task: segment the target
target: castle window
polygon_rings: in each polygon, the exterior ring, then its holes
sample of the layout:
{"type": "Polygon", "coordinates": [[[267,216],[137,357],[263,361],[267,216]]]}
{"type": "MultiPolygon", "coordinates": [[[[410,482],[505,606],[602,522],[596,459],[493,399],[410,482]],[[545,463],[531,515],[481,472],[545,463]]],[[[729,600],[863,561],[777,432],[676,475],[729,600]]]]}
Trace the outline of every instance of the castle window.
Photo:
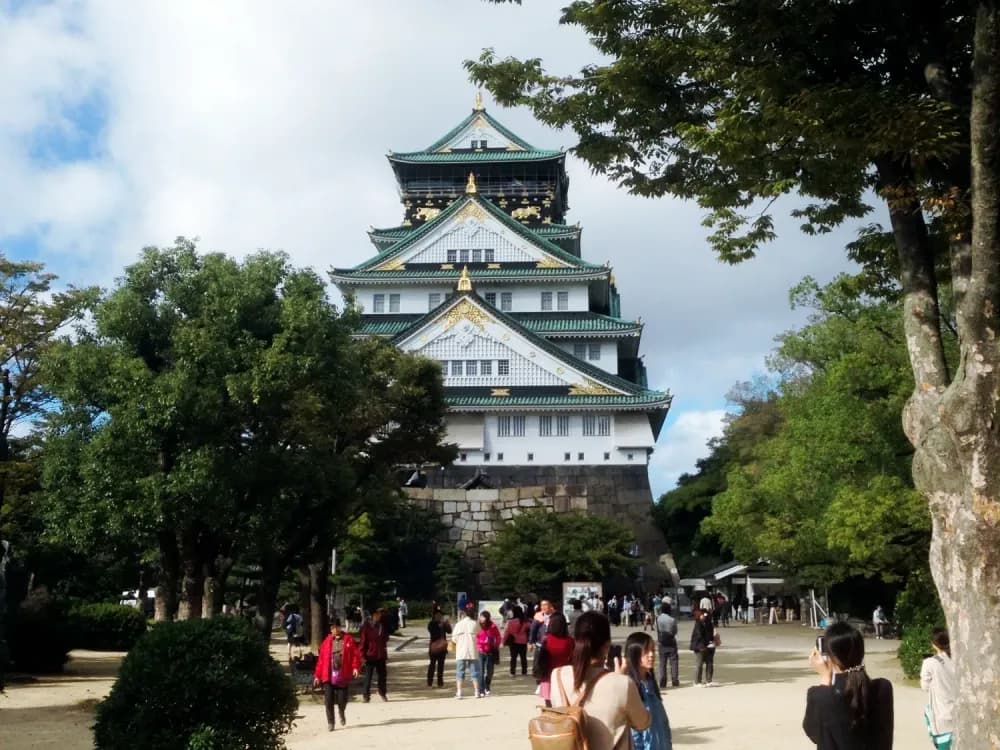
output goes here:
{"type": "Polygon", "coordinates": [[[525,430],[526,418],[523,416],[514,416],[512,419],[512,424],[513,436],[522,437],[525,435],[525,430]]]}
{"type": "Polygon", "coordinates": [[[541,311],[552,311],[552,292],[547,291],[541,293],[541,311]]]}
{"type": "Polygon", "coordinates": [[[597,423],[596,415],[591,414],[583,415],[583,436],[593,436],[597,434],[596,421],[597,423]]]}
{"type": "Polygon", "coordinates": [[[605,452],[604,455],[604,460],[606,460],[606,461],[610,460],[610,452],[605,452]]]}
{"type": "Polygon", "coordinates": [[[477,370],[478,360],[465,360],[465,374],[468,376],[473,376],[477,375],[477,370]]]}
{"type": "Polygon", "coordinates": [[[457,250],[453,249],[448,249],[446,257],[448,263],[453,263],[457,262],[457,250]]]}
{"type": "Polygon", "coordinates": [[[566,311],[569,309],[568,300],[568,292],[564,291],[557,292],[557,309],[560,311],[566,311]]]}
{"type": "Polygon", "coordinates": [[[566,461],[570,461],[571,459],[571,455],[569,452],[565,452],[567,453],[564,453],[564,460],[566,461]]]}
{"type": "Polygon", "coordinates": [[[587,344],[573,344],[573,353],[576,358],[583,360],[585,360],[587,355],[587,344]]]}
{"type": "Polygon", "coordinates": [[[531,462],[534,458],[534,454],[530,452],[527,455],[527,461],[531,462]]]}
{"type": "Polygon", "coordinates": [[[497,453],[497,461],[503,461],[504,455],[502,452],[498,452],[500,453],[497,453]]]}
{"type": "Polygon", "coordinates": [[[552,436],[552,417],[549,415],[539,416],[539,436],[552,436]]]}
{"type": "Polygon", "coordinates": [[[597,434],[601,436],[610,436],[611,432],[611,417],[608,415],[602,415],[597,418],[597,434]]]}
{"type": "Polygon", "coordinates": [[[471,259],[473,263],[478,263],[482,262],[482,249],[472,249],[471,259]]]}
{"type": "Polygon", "coordinates": [[[632,461],[633,459],[633,455],[632,453],[628,453],[627,455],[627,459],[628,461],[632,461]]]}
{"type": "Polygon", "coordinates": [[[512,292],[501,292],[501,303],[500,307],[501,311],[507,312],[512,311],[512,292]]]}
{"type": "Polygon", "coordinates": [[[465,453],[461,453],[460,456],[460,461],[462,462],[466,462],[467,460],[467,454],[465,453]]]}
{"type": "Polygon", "coordinates": [[[385,294],[375,294],[373,297],[373,313],[385,313],[385,294]]]}
{"type": "Polygon", "coordinates": [[[429,293],[428,296],[428,310],[432,310],[441,304],[441,293],[429,293]]]}
{"type": "Polygon", "coordinates": [[[568,436],[570,431],[569,428],[570,421],[569,416],[558,416],[556,420],[557,434],[559,436],[568,436]]]}
{"type": "Polygon", "coordinates": [[[491,457],[491,454],[489,453],[484,453],[484,462],[486,462],[490,461],[491,457]]]}
{"type": "Polygon", "coordinates": [[[484,261],[488,263],[494,262],[495,258],[495,250],[491,248],[483,249],[484,257],[484,261]]]}
{"type": "Polygon", "coordinates": [[[510,366],[509,360],[498,360],[497,365],[497,374],[500,376],[508,376],[510,373],[510,366]]]}
{"type": "Polygon", "coordinates": [[[589,345],[588,358],[592,361],[596,361],[600,360],[601,356],[601,345],[593,343],[589,345]]]}
{"type": "Polygon", "coordinates": [[[585,455],[583,452],[579,452],[581,453],[578,453],[578,459],[579,461],[583,461],[585,457],[585,455]]]}
{"type": "Polygon", "coordinates": [[[463,360],[452,360],[451,363],[451,376],[463,376],[463,360]]]}
{"type": "Polygon", "coordinates": [[[469,259],[470,251],[467,249],[460,249],[459,252],[459,262],[464,263],[468,263],[469,259]]]}
{"type": "Polygon", "coordinates": [[[492,360],[480,360],[480,374],[486,376],[492,375],[492,360]]]}
{"type": "Polygon", "coordinates": [[[400,294],[389,294],[389,313],[398,313],[400,310],[400,294]]]}
{"type": "Polygon", "coordinates": [[[484,295],[487,303],[495,307],[496,305],[496,292],[488,292],[484,295]]]}
{"type": "Polygon", "coordinates": [[[511,424],[512,418],[509,416],[498,416],[498,422],[497,433],[498,437],[507,437],[511,436],[511,424]]]}

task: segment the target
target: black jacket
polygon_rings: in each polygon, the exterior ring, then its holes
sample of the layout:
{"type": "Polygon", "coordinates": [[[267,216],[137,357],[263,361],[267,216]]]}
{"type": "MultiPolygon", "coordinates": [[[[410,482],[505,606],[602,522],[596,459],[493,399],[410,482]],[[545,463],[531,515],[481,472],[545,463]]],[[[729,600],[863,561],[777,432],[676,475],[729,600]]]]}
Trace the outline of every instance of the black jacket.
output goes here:
{"type": "Polygon", "coordinates": [[[875,679],[870,682],[868,723],[865,731],[851,731],[850,708],[841,691],[844,675],[836,675],[833,686],[816,686],[809,688],[803,727],[806,734],[819,750],[891,750],[893,741],[893,696],[891,683],[884,679],[875,679]]]}
{"type": "Polygon", "coordinates": [[[706,650],[713,641],[714,628],[711,617],[707,616],[702,619],[695,622],[692,632],[690,643],[690,650],[696,652],[702,651],[706,650]]]}

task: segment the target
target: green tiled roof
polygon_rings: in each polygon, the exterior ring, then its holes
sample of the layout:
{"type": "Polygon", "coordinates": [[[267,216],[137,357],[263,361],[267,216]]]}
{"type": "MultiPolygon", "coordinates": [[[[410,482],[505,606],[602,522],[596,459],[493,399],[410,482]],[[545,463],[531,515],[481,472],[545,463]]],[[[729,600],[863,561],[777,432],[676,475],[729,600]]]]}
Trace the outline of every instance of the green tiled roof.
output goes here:
{"type": "MultiPolygon", "coordinates": [[[[556,277],[566,279],[591,280],[599,279],[610,274],[610,270],[602,267],[579,268],[565,267],[566,268],[469,269],[470,277],[474,280],[526,280],[556,277]]],[[[438,270],[405,269],[394,271],[374,271],[333,268],[330,275],[335,281],[345,283],[366,281],[457,280],[461,273],[460,269],[438,270]]]]}
{"type": "Polygon", "coordinates": [[[448,220],[465,206],[468,200],[472,200],[498,220],[509,229],[530,242],[548,254],[560,259],[578,268],[599,269],[603,267],[586,262],[536,233],[478,194],[471,194],[455,200],[442,212],[409,233],[389,249],[355,266],[353,271],[365,271],[370,266],[383,263],[402,252],[420,238],[430,233],[440,224],[448,220]]]}
{"type": "Polygon", "coordinates": [[[561,158],[565,155],[563,151],[553,150],[530,150],[520,151],[492,150],[474,151],[470,150],[438,153],[419,152],[391,153],[386,156],[392,162],[417,163],[461,163],[484,162],[532,161],[541,161],[561,158]]]}
{"type": "MultiPolygon", "coordinates": [[[[545,316],[537,313],[507,313],[531,332],[542,335],[633,332],[640,332],[641,324],[631,321],[620,320],[596,313],[545,316]]],[[[404,331],[424,316],[421,315],[365,315],[359,333],[364,335],[385,336],[394,336],[404,331]]]]}
{"type": "Polygon", "coordinates": [[[520,147],[527,150],[534,150],[533,146],[508,129],[504,125],[487,113],[484,108],[472,109],[470,114],[450,131],[424,150],[428,152],[435,151],[443,147],[478,117],[482,116],[489,125],[520,147]]]}
{"type": "MultiPolygon", "coordinates": [[[[379,228],[372,228],[368,233],[373,243],[381,247],[383,252],[392,244],[406,238],[410,234],[417,231],[418,227],[400,225],[395,227],[379,228]]],[[[526,227],[530,231],[542,237],[556,237],[575,236],[580,234],[581,228],[577,225],[555,224],[540,224],[526,227]]]]}

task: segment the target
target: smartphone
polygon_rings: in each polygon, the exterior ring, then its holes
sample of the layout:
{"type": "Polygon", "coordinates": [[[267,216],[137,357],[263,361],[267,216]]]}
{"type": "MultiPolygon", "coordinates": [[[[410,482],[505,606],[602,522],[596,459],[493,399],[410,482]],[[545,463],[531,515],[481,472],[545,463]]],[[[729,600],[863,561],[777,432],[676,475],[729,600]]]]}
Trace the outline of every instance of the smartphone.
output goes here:
{"type": "Polygon", "coordinates": [[[622,646],[618,645],[612,645],[609,650],[606,667],[609,671],[616,671],[616,659],[622,659],[622,646]]]}
{"type": "Polygon", "coordinates": [[[821,635],[816,638],[816,649],[821,655],[826,656],[825,643],[824,637],[825,636],[821,635]]]}

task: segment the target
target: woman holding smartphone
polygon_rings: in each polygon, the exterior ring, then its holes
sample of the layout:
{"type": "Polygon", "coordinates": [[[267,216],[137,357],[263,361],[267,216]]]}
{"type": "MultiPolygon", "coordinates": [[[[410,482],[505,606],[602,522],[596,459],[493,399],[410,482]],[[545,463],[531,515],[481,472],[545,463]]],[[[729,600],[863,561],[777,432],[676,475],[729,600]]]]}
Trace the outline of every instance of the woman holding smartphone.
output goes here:
{"type": "Polygon", "coordinates": [[[651,636],[643,632],[635,632],[628,636],[625,646],[625,657],[627,662],[629,675],[637,685],[643,704],[650,713],[651,721],[650,726],[644,730],[632,729],[633,750],[672,750],[672,737],[668,717],[653,672],[653,668],[655,661],[656,645],[651,636]]]}
{"type": "Polygon", "coordinates": [[[864,668],[864,640],[862,634],[849,624],[837,622],[828,627],[810,655],[810,664],[820,677],[820,685],[809,688],[803,728],[808,737],[821,750],[891,750],[893,737],[893,704],[892,685],[885,679],[870,679],[864,668]]]}

